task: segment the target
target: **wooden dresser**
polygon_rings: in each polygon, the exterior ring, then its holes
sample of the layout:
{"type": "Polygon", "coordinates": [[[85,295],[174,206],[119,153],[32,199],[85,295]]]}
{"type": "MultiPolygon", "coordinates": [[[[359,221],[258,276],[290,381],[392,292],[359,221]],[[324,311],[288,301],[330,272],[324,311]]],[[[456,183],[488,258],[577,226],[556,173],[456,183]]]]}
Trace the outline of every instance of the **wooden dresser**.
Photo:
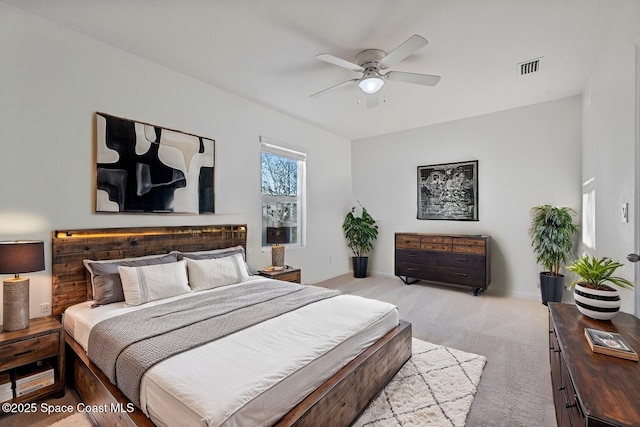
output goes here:
{"type": "Polygon", "coordinates": [[[550,302],[548,306],[549,310],[549,345],[552,386],[558,427],[576,426],[591,427],[618,426],[640,426],[640,366],[638,362],[592,352],[583,333],[585,327],[620,333],[635,351],[640,353],[640,320],[632,315],[620,312],[610,321],[597,321],[581,315],[574,305],[550,302]]]}
{"type": "Polygon", "coordinates": [[[422,280],[444,284],[459,285],[472,287],[475,295],[487,288],[491,280],[490,236],[482,235],[457,235],[410,233],[395,233],[395,275],[400,277],[407,285],[422,280]]]}

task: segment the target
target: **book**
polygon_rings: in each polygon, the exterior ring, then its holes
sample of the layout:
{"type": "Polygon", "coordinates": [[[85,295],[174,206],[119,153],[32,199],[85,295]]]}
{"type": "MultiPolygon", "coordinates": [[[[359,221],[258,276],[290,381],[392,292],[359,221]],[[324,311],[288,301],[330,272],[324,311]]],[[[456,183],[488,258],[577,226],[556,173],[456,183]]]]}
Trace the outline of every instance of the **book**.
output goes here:
{"type": "Polygon", "coordinates": [[[55,383],[55,379],[53,375],[48,376],[36,378],[29,381],[18,384],[16,384],[16,391],[20,391],[33,386],[38,385],[42,383],[54,381],[55,383]]]}
{"type": "Polygon", "coordinates": [[[638,355],[624,339],[619,333],[589,328],[585,328],[584,332],[588,343],[592,351],[598,353],[622,358],[635,361],[639,360],[638,355]]]}
{"type": "Polygon", "coordinates": [[[53,368],[47,368],[46,370],[35,372],[32,374],[21,377],[17,375],[15,380],[16,386],[32,382],[36,380],[48,378],[54,378],[54,373],[53,368]]]}
{"type": "Polygon", "coordinates": [[[13,399],[14,398],[13,391],[11,388],[9,391],[3,392],[0,393],[0,403],[2,403],[13,399]]]}
{"type": "Polygon", "coordinates": [[[10,377],[9,373],[2,373],[4,374],[0,374],[0,398],[1,400],[1,395],[13,389],[13,384],[10,377]]]}
{"type": "Polygon", "coordinates": [[[37,390],[46,387],[55,383],[54,369],[45,361],[41,361],[36,363],[24,366],[16,370],[15,375],[15,390],[16,398],[37,390]]]}
{"type": "Polygon", "coordinates": [[[283,266],[269,266],[259,272],[267,274],[271,275],[274,275],[281,272],[285,270],[285,267],[283,266]]]}
{"type": "Polygon", "coordinates": [[[41,379],[41,382],[31,384],[25,388],[21,388],[17,387],[16,390],[16,397],[18,397],[31,393],[40,389],[54,384],[54,378],[48,379],[41,379]]]}

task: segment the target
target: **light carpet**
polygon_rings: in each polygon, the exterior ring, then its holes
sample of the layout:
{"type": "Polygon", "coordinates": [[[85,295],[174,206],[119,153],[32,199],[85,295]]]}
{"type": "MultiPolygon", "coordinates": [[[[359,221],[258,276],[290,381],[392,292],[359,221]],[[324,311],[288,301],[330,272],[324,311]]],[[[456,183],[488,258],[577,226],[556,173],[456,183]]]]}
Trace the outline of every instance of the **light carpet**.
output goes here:
{"type": "MultiPolygon", "coordinates": [[[[352,427],[426,427],[430,426],[445,427],[451,426],[460,427],[464,425],[479,384],[483,369],[487,360],[482,356],[423,341],[412,338],[412,357],[401,369],[384,389],[354,423],[352,427]]],[[[89,427],[93,425],[86,414],[77,413],[54,424],[49,427],[89,427]]]]}
{"type": "Polygon", "coordinates": [[[402,368],[353,425],[355,427],[393,427],[398,426],[407,427],[411,426],[422,427],[432,426],[443,427],[464,425],[479,384],[483,369],[487,361],[485,357],[426,342],[413,338],[412,343],[412,357],[402,368]]]}

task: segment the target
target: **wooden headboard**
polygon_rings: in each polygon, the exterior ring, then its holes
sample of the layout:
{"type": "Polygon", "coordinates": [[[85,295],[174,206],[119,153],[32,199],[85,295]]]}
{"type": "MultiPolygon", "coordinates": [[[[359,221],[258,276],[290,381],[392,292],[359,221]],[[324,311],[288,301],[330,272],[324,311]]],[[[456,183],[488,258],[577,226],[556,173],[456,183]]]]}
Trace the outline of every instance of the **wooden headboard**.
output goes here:
{"type": "Polygon", "coordinates": [[[102,260],[107,259],[115,259],[167,253],[173,250],[187,252],[223,248],[240,245],[246,248],[247,225],[212,225],[204,226],[156,227],[114,228],[99,229],[57,230],[53,232],[52,241],[52,314],[59,317],[67,307],[91,299],[91,289],[83,263],[84,259],[102,260]]]}

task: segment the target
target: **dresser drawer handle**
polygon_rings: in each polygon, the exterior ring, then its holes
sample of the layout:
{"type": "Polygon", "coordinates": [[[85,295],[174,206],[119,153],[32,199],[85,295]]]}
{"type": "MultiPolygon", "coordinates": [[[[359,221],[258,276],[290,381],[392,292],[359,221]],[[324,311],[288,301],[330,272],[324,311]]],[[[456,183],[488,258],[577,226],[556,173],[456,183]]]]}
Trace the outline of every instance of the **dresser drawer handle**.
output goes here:
{"type": "Polygon", "coordinates": [[[459,273],[454,273],[456,276],[467,277],[467,274],[459,273]]]}
{"type": "Polygon", "coordinates": [[[29,349],[29,350],[14,354],[13,357],[16,357],[23,356],[27,354],[31,353],[35,351],[35,349],[29,349]]]}
{"type": "Polygon", "coordinates": [[[469,260],[466,258],[454,258],[455,260],[460,261],[465,261],[465,262],[469,260]]]}
{"type": "Polygon", "coordinates": [[[418,257],[418,255],[416,254],[408,254],[408,257],[418,257]]]}
{"type": "Polygon", "coordinates": [[[410,267],[406,270],[411,271],[419,271],[419,269],[417,268],[412,268],[410,267]]]}
{"type": "Polygon", "coordinates": [[[568,408],[576,407],[577,405],[577,403],[572,404],[566,403],[565,404],[565,408],[570,409],[568,408]]]}

